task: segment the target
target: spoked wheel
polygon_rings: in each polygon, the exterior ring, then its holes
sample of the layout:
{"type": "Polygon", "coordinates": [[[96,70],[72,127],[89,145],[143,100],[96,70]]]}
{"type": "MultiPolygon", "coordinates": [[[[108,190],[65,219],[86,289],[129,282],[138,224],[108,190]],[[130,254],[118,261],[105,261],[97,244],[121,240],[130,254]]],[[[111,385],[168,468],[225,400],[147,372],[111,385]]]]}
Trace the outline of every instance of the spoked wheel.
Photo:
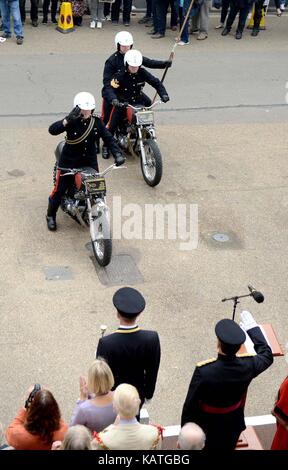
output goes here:
{"type": "Polygon", "coordinates": [[[156,141],[152,139],[148,139],[143,141],[144,149],[146,157],[146,164],[143,163],[143,158],[141,158],[141,166],[143,177],[145,181],[149,186],[153,187],[159,184],[161,180],[162,176],[162,158],[160,150],[156,141]]]}
{"type": "Polygon", "coordinates": [[[102,216],[100,220],[95,220],[90,223],[91,241],[94,255],[99,265],[103,267],[108,265],[110,263],[112,254],[112,243],[109,223],[106,217],[102,216]]]}

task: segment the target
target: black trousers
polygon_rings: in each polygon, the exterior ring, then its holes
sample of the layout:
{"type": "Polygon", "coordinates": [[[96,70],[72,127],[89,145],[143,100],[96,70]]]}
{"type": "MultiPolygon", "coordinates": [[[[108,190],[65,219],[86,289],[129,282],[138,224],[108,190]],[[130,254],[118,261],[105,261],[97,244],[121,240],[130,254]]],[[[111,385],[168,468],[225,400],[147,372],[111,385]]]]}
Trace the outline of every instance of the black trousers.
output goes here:
{"type": "Polygon", "coordinates": [[[239,19],[237,28],[237,32],[243,32],[247,18],[250,8],[250,4],[247,3],[242,1],[236,0],[231,0],[230,9],[226,24],[226,28],[230,31],[234,21],[238,13],[239,13],[239,19]]]}
{"type": "Polygon", "coordinates": [[[148,17],[151,18],[152,16],[152,0],[146,0],[146,13],[145,15],[148,19],[148,17]]]}
{"type": "MultiPolygon", "coordinates": [[[[30,15],[31,21],[35,21],[38,20],[38,10],[39,0],[31,0],[31,4],[30,15]]],[[[26,1],[27,0],[19,0],[20,13],[22,22],[24,23],[26,19],[25,5],[26,1]]]]}
{"type": "MultiPolygon", "coordinates": [[[[51,20],[55,20],[56,18],[57,8],[58,0],[51,0],[51,20]]],[[[43,19],[47,21],[48,17],[48,13],[50,4],[50,0],[44,0],[43,5],[43,19]]]]}
{"type": "Polygon", "coordinates": [[[262,13],[264,0],[256,0],[255,3],[254,21],[254,24],[253,29],[257,29],[259,30],[261,18],[262,18],[262,13]]]}
{"type": "Polygon", "coordinates": [[[166,22],[167,12],[169,4],[169,0],[155,0],[156,13],[157,19],[157,32],[162,35],[165,35],[166,27],[166,22]]]}
{"type": "Polygon", "coordinates": [[[227,16],[228,11],[230,4],[230,0],[222,0],[221,17],[220,21],[223,25],[224,24],[227,16]]]}
{"type": "MultiPolygon", "coordinates": [[[[130,18],[132,6],[132,0],[123,0],[123,23],[130,23],[130,18]]],[[[111,20],[114,21],[119,21],[119,17],[121,4],[121,0],[114,0],[116,1],[112,4],[111,13],[111,20]]]]}

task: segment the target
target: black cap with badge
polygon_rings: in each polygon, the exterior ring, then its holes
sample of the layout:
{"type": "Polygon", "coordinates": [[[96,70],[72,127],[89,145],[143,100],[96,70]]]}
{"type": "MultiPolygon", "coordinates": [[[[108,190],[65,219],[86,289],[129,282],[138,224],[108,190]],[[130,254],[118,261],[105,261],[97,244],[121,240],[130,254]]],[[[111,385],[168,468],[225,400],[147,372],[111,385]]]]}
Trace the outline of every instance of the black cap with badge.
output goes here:
{"type": "Polygon", "coordinates": [[[145,308],[146,303],[144,298],[140,292],[133,288],[128,287],[124,287],[115,292],[113,299],[113,303],[118,312],[123,316],[127,318],[132,318],[140,314],[145,308]]]}

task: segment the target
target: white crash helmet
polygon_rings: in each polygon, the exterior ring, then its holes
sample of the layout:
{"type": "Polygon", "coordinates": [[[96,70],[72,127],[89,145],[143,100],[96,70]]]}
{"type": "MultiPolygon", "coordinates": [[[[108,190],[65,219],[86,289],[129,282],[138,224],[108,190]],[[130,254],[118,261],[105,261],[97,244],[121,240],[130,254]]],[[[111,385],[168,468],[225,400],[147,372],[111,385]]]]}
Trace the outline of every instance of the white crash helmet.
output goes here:
{"type": "Polygon", "coordinates": [[[95,99],[93,95],[91,93],[87,92],[79,92],[74,98],[74,107],[78,106],[80,109],[85,110],[94,110],[96,105],[95,104],[95,99]]]}
{"type": "Polygon", "coordinates": [[[133,49],[126,52],[124,58],[124,62],[125,66],[127,64],[131,66],[141,66],[142,64],[142,60],[143,60],[141,52],[133,49]]]}
{"type": "Polygon", "coordinates": [[[129,32],[125,31],[121,31],[117,33],[115,37],[115,45],[117,49],[120,46],[118,45],[127,46],[132,46],[133,44],[133,37],[129,32]]]}

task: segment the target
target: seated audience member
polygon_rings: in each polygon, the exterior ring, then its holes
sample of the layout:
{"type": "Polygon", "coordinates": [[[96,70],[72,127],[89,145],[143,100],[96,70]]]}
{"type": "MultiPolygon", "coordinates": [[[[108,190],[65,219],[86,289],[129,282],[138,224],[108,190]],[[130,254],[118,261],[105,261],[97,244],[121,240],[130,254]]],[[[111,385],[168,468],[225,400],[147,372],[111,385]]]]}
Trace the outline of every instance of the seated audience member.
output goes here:
{"type": "Polygon", "coordinates": [[[177,448],[183,450],[200,450],[204,449],[206,437],[204,432],[203,432],[202,428],[195,423],[187,423],[181,428],[177,443],[177,448]]]}
{"type": "Polygon", "coordinates": [[[41,389],[31,386],[28,391],[24,407],[20,409],[17,415],[7,429],[6,434],[7,443],[17,450],[50,450],[54,440],[63,440],[68,427],[61,418],[59,407],[54,397],[49,390],[41,389]]]}
{"type": "Polygon", "coordinates": [[[96,359],[91,365],[88,371],[88,387],[84,378],[80,376],[80,398],[77,402],[71,421],[71,426],[78,424],[85,425],[89,430],[99,432],[115,421],[117,413],[113,410],[113,392],[110,391],[114,384],[114,378],[111,370],[108,364],[104,360],[96,359]]]}
{"type": "Polygon", "coordinates": [[[100,450],[149,450],[161,448],[162,434],[163,429],[159,426],[141,424],[137,421],[136,416],[139,412],[140,400],[139,395],[136,388],[129,384],[121,384],[115,389],[113,400],[114,407],[118,415],[116,423],[108,427],[100,433],[94,433],[95,439],[92,446],[100,450]]]}
{"type": "Polygon", "coordinates": [[[92,450],[92,444],[91,446],[92,437],[90,432],[85,426],[79,425],[75,425],[77,426],[70,427],[66,433],[63,442],[59,441],[55,441],[52,446],[51,450],[92,450]]]}
{"type": "MultiPolygon", "coordinates": [[[[272,411],[272,415],[276,417],[277,427],[275,435],[272,443],[271,450],[288,450],[288,375],[282,383],[278,392],[273,410],[272,411]]],[[[287,351],[285,359],[288,364],[288,342],[286,346],[287,351]]]]}

